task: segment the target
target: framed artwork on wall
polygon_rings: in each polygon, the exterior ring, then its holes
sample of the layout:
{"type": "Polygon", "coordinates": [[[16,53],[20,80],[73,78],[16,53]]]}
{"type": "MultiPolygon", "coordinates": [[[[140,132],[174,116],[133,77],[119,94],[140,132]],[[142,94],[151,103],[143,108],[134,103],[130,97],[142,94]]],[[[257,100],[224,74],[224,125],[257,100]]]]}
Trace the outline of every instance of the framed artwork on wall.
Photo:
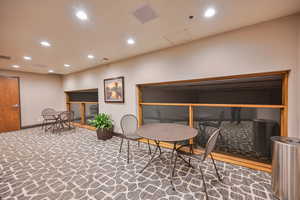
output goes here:
{"type": "Polygon", "coordinates": [[[114,78],[104,79],[104,101],[107,103],[124,103],[124,77],[116,77],[114,78]]]}

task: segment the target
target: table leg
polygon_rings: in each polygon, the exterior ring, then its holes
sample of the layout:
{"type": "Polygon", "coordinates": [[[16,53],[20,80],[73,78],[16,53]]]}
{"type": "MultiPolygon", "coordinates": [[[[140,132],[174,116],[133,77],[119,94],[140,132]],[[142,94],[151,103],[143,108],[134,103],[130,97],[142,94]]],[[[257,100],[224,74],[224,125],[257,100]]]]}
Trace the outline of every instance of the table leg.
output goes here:
{"type": "Polygon", "coordinates": [[[177,153],[179,158],[183,160],[189,167],[194,168],[190,163],[190,162],[185,160],[179,153],[177,153]]]}
{"type": "MultiPolygon", "coordinates": [[[[140,172],[141,173],[149,166],[152,161],[153,161],[158,149],[160,149],[159,142],[160,141],[156,141],[155,140],[156,146],[155,152],[152,154],[151,158],[146,165],[140,172]]],[[[160,153],[159,157],[161,155],[160,153]]]]}
{"type": "Polygon", "coordinates": [[[172,165],[173,165],[173,167],[173,169],[169,172],[171,172],[170,176],[171,174],[171,182],[170,180],[173,190],[175,190],[175,188],[173,184],[173,181],[174,173],[176,165],[177,157],[175,159],[174,165],[173,164],[173,162],[174,153],[176,152],[176,147],[177,143],[175,141],[174,144],[171,156],[170,165],[171,167],[172,165]]]}
{"type": "MultiPolygon", "coordinates": [[[[193,153],[194,155],[193,148],[193,144],[190,144],[190,155],[191,157],[193,153]]],[[[189,158],[189,166],[190,164],[191,158],[189,158]]]]}

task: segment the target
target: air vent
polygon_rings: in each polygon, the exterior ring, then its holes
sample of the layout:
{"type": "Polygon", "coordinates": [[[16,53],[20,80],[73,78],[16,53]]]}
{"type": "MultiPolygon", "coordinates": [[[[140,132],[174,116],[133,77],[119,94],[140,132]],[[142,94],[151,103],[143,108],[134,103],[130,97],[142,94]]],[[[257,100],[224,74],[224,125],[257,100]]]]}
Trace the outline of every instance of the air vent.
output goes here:
{"type": "Polygon", "coordinates": [[[0,55],[0,59],[4,59],[9,60],[12,58],[9,56],[0,55]]]}
{"type": "Polygon", "coordinates": [[[139,22],[143,24],[155,19],[156,18],[158,17],[157,13],[151,8],[153,7],[149,7],[151,6],[147,4],[145,5],[144,5],[140,7],[133,12],[133,14],[139,22]]]}

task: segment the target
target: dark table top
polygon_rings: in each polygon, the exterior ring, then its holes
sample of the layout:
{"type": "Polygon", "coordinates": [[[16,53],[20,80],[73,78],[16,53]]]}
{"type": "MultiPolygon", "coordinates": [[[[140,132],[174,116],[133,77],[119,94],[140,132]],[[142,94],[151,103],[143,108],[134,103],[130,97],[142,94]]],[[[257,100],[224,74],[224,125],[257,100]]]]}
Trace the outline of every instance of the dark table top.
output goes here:
{"type": "Polygon", "coordinates": [[[195,129],[184,125],[171,123],[154,123],[152,124],[148,124],[144,125],[137,129],[136,133],[140,136],[144,138],[161,141],[172,142],[187,140],[193,138],[197,135],[198,131],[195,129]]]}

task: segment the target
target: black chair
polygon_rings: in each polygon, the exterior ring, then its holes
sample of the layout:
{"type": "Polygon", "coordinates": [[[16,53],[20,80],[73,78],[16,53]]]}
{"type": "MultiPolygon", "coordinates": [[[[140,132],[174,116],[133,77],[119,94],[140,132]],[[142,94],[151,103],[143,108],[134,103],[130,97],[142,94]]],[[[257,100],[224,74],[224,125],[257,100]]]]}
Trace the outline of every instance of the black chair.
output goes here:
{"type": "MultiPolygon", "coordinates": [[[[122,150],[123,140],[126,139],[127,139],[127,163],[129,163],[130,145],[130,140],[134,140],[138,142],[138,146],[140,146],[140,144],[139,139],[143,138],[139,136],[136,134],[136,131],[138,127],[138,121],[135,115],[129,114],[123,116],[120,123],[122,131],[123,136],[122,136],[120,148],[119,152],[120,154],[122,150]]],[[[151,154],[151,150],[149,142],[149,139],[148,142],[149,154],[151,154]]]]}
{"type": "Polygon", "coordinates": [[[54,109],[50,108],[45,108],[47,109],[42,110],[41,116],[43,117],[42,128],[44,131],[48,131],[46,130],[50,128],[47,128],[48,123],[49,125],[50,123],[52,128],[53,130],[56,125],[57,121],[58,120],[56,116],[56,111],[54,109]]]}
{"type": "MultiPolygon", "coordinates": [[[[184,155],[189,157],[189,159],[195,159],[203,163],[209,155],[211,157],[216,173],[219,181],[221,181],[221,178],[219,174],[218,170],[216,166],[215,161],[212,155],[212,153],[215,147],[218,137],[220,134],[220,129],[215,129],[208,140],[208,141],[204,150],[204,153],[197,155],[181,151],[178,155],[178,152],[175,158],[175,165],[179,154],[181,155],[183,154],[184,155]]],[[[205,179],[203,173],[203,171],[200,165],[199,164],[200,173],[201,171],[201,176],[203,181],[204,189],[206,195],[206,199],[208,199],[208,195],[207,192],[205,179]]],[[[174,174],[175,167],[174,166],[173,173],[174,174]]]]}

